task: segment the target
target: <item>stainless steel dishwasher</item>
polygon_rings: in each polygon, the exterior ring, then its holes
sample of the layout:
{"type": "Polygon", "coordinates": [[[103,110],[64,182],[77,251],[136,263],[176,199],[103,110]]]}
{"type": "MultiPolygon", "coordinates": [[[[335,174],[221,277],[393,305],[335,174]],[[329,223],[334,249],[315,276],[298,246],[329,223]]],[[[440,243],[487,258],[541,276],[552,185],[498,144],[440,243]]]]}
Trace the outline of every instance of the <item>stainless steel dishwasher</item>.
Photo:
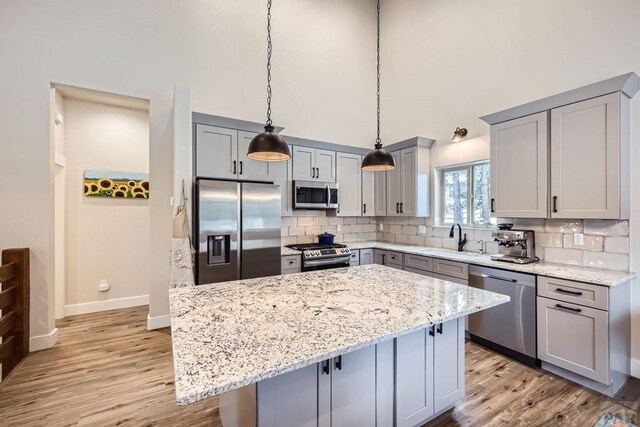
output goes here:
{"type": "Polygon", "coordinates": [[[475,266],[469,266],[469,286],[506,295],[511,298],[510,302],[473,314],[469,316],[469,332],[471,341],[478,343],[529,365],[539,364],[536,357],[536,281],[534,275],[525,274],[491,268],[475,266]]]}

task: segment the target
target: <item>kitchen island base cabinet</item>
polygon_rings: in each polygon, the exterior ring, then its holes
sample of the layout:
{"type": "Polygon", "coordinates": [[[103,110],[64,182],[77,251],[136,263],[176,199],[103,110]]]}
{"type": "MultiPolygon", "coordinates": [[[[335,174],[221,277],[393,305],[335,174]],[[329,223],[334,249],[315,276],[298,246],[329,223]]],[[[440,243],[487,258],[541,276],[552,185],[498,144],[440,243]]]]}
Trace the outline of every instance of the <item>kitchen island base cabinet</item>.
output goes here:
{"type": "Polygon", "coordinates": [[[390,340],[370,346],[247,386],[219,395],[220,415],[224,427],[280,427],[284,426],[353,427],[369,427],[416,426],[421,425],[453,407],[464,395],[464,319],[458,318],[390,340]]]}

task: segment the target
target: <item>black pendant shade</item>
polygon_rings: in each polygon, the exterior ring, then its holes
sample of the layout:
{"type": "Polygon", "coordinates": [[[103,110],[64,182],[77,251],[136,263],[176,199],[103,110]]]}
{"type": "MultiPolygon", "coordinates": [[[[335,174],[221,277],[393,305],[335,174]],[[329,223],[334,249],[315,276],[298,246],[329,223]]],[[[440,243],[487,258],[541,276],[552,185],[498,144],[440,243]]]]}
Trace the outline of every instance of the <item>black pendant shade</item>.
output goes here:
{"type": "Polygon", "coordinates": [[[392,170],[396,167],[395,162],[393,157],[390,153],[383,149],[381,143],[375,143],[375,149],[366,154],[362,162],[362,169],[368,171],[385,171],[392,170]]]}
{"type": "Polygon", "coordinates": [[[255,136],[250,143],[247,154],[250,159],[262,161],[283,161],[291,159],[291,155],[289,147],[286,141],[278,134],[274,132],[274,127],[266,124],[265,131],[255,136]]]}

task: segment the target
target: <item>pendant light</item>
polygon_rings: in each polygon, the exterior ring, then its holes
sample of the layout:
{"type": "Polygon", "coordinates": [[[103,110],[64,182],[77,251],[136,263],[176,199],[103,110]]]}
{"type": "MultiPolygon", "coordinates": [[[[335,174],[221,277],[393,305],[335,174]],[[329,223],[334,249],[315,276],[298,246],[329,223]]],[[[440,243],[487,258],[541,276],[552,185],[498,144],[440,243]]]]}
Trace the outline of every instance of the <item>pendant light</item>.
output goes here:
{"type": "Polygon", "coordinates": [[[369,171],[385,171],[395,169],[395,162],[392,155],[381,147],[382,145],[380,135],[380,0],[378,0],[377,3],[377,136],[374,149],[367,153],[362,162],[362,169],[369,171]]]}
{"type": "Polygon", "coordinates": [[[250,143],[247,155],[250,159],[262,161],[285,161],[291,159],[291,155],[288,144],[279,134],[275,133],[271,118],[271,96],[272,92],[271,85],[271,58],[272,52],[271,29],[271,0],[267,0],[267,5],[267,118],[265,127],[263,132],[254,137],[250,143]]]}

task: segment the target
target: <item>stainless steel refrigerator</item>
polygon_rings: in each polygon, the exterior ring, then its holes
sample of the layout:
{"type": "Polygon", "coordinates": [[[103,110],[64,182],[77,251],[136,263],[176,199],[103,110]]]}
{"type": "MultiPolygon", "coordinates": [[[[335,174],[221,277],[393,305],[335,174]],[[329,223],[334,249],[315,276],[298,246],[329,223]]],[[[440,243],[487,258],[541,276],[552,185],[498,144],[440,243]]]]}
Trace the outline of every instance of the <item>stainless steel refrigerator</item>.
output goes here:
{"type": "Polygon", "coordinates": [[[236,182],[200,179],[196,182],[195,219],[196,228],[195,233],[198,238],[196,265],[196,284],[200,285],[219,282],[277,275],[281,273],[281,217],[280,186],[260,183],[236,182]]]}

